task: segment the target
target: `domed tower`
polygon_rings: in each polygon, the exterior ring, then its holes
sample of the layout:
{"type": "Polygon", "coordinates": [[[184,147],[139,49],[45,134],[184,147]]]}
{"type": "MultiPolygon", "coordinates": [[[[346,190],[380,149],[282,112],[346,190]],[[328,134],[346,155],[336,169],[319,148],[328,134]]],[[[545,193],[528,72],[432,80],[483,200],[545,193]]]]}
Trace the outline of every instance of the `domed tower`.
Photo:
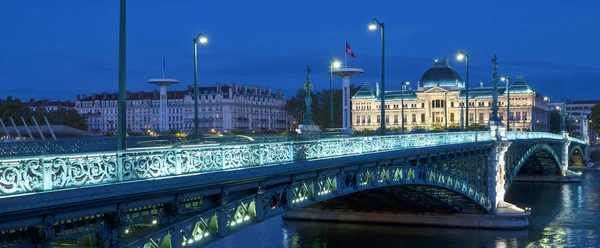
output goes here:
{"type": "Polygon", "coordinates": [[[441,59],[436,59],[432,67],[425,72],[422,76],[419,82],[419,87],[428,88],[438,86],[442,87],[447,86],[462,86],[462,80],[458,73],[448,65],[447,60],[441,59]]]}

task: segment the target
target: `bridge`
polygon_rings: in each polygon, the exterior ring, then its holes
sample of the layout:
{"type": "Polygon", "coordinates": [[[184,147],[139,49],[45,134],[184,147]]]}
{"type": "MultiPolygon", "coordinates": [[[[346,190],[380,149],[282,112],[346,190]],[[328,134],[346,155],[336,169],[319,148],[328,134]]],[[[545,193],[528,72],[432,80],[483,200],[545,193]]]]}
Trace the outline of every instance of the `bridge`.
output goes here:
{"type": "Polygon", "coordinates": [[[115,152],[93,152],[73,154],[11,157],[0,159],[0,247],[49,247],[74,246],[107,247],[168,247],[201,246],[274,216],[311,205],[346,197],[372,197],[399,208],[420,208],[424,211],[494,215],[504,200],[504,195],[519,172],[540,175],[568,176],[569,159],[575,156],[586,157],[586,142],[568,136],[536,132],[510,132],[494,131],[409,134],[319,139],[315,140],[225,145],[185,145],[166,148],[145,148],[115,152]]]}

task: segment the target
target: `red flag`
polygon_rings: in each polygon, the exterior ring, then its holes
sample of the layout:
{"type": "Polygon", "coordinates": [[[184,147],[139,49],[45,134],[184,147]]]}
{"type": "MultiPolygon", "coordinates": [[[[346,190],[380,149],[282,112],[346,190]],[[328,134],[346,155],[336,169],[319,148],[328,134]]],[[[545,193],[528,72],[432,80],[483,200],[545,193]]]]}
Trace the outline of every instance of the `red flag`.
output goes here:
{"type": "Polygon", "coordinates": [[[350,57],[354,58],[356,57],[352,50],[351,49],[348,43],[346,41],[346,52],[350,57]]]}

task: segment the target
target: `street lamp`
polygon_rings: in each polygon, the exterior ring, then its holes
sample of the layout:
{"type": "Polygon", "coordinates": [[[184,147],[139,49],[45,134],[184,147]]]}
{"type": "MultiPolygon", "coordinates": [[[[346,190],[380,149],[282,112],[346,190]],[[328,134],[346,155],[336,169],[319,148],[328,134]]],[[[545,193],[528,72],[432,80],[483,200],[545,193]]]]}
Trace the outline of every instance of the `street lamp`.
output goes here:
{"type": "Polygon", "coordinates": [[[510,131],[510,88],[510,78],[507,76],[503,76],[501,79],[501,81],[506,82],[507,101],[507,121],[506,130],[510,131]]]}
{"type": "Polygon", "coordinates": [[[120,15],[119,42],[118,85],[118,109],[117,128],[118,126],[117,135],[117,149],[121,151],[126,149],[126,125],[127,121],[126,108],[126,40],[126,0],[120,0],[120,15]]]}
{"type": "Polygon", "coordinates": [[[204,44],[206,44],[208,41],[207,37],[202,33],[201,32],[198,36],[193,39],[194,47],[194,129],[195,137],[197,138],[199,137],[198,116],[198,94],[197,73],[197,43],[204,44]]]}
{"type": "Polygon", "coordinates": [[[446,91],[444,95],[444,110],[445,128],[447,132],[448,130],[448,111],[447,96],[449,92],[450,91],[446,91]]]}
{"type": "Polygon", "coordinates": [[[546,105],[547,119],[547,124],[548,132],[551,132],[550,125],[550,107],[548,105],[550,101],[550,98],[546,96],[544,96],[543,100],[546,105]]]}
{"type": "Polygon", "coordinates": [[[459,51],[457,55],[457,60],[462,61],[464,58],[466,65],[466,82],[465,80],[466,88],[465,100],[466,110],[466,124],[467,130],[469,127],[469,105],[468,101],[469,95],[469,55],[461,51],[459,51]]]}
{"type": "Polygon", "coordinates": [[[333,103],[333,93],[332,84],[333,86],[332,79],[332,75],[333,68],[336,68],[337,69],[341,67],[341,62],[337,61],[339,60],[335,60],[330,63],[330,70],[329,75],[330,73],[330,80],[329,78],[330,84],[330,128],[334,128],[334,122],[333,103]]]}
{"type": "Polygon", "coordinates": [[[401,129],[402,127],[401,133],[404,133],[405,126],[404,109],[404,101],[403,103],[404,97],[404,88],[411,84],[410,83],[410,82],[406,80],[402,82],[401,89],[401,118],[402,124],[401,129]]]}
{"type": "Polygon", "coordinates": [[[380,128],[381,130],[381,134],[385,134],[385,97],[385,40],[384,31],[385,27],[384,23],[380,22],[378,19],[374,18],[369,26],[369,30],[373,31],[377,29],[376,23],[381,27],[381,54],[382,52],[381,61],[381,123],[380,128]]]}
{"type": "Polygon", "coordinates": [[[461,129],[465,130],[464,129],[464,114],[463,107],[464,109],[464,104],[462,101],[460,104],[460,117],[461,129]]]}

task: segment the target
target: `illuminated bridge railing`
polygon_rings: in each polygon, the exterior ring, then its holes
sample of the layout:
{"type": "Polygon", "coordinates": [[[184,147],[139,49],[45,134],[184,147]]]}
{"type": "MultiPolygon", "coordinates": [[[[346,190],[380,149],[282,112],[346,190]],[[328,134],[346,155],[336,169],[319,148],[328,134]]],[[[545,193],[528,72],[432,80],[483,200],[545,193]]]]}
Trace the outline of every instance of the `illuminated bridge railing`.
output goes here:
{"type": "MultiPolygon", "coordinates": [[[[530,139],[545,139],[564,140],[564,139],[563,135],[544,132],[506,132],[506,138],[509,140],[530,139]]],[[[568,139],[572,142],[574,142],[582,144],[586,144],[586,142],[580,139],[579,139],[572,137],[568,137],[568,139]]]]}
{"type": "Polygon", "coordinates": [[[120,182],[187,174],[215,172],[234,169],[281,164],[307,160],[339,157],[386,151],[433,146],[488,141],[493,140],[489,132],[459,132],[455,133],[432,133],[328,139],[305,141],[213,146],[199,146],[135,150],[117,153],[101,153],[73,154],[56,156],[26,157],[0,160],[0,197],[4,195],[48,191],[88,186],[105,185],[120,182]]]}

